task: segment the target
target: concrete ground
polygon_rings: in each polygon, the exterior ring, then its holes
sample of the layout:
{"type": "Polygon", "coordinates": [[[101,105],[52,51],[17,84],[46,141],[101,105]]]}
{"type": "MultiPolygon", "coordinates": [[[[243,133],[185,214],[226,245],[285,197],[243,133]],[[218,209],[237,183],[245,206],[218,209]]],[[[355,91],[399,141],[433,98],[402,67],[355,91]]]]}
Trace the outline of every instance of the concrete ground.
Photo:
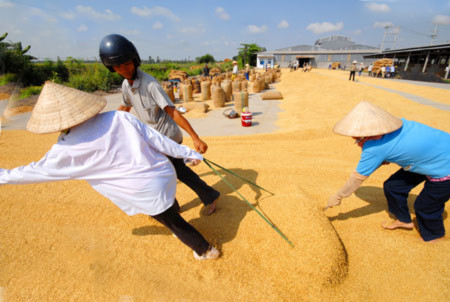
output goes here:
{"type": "MultiPolygon", "coordinates": [[[[249,106],[250,110],[253,114],[253,121],[251,127],[242,127],[240,118],[234,119],[228,119],[223,115],[223,111],[229,108],[233,108],[233,104],[229,103],[223,108],[219,108],[211,109],[207,112],[207,116],[202,118],[188,118],[188,120],[199,136],[227,136],[244,135],[262,133],[269,133],[278,129],[276,125],[277,113],[281,111],[279,107],[280,101],[276,100],[261,100],[261,93],[255,94],[251,93],[249,96],[249,106]]],[[[8,118],[8,121],[3,123],[2,130],[11,130],[26,129],[26,124],[31,116],[31,112],[21,114],[8,118]]],[[[117,93],[105,96],[107,104],[103,111],[107,111],[116,110],[122,102],[122,93],[117,93]]],[[[0,115],[2,114],[7,105],[7,101],[0,101],[0,115]]],[[[136,115],[134,110],[132,109],[131,113],[136,115]]],[[[188,135],[183,131],[184,136],[188,135]]],[[[177,102],[176,105],[181,104],[177,102]]]]}

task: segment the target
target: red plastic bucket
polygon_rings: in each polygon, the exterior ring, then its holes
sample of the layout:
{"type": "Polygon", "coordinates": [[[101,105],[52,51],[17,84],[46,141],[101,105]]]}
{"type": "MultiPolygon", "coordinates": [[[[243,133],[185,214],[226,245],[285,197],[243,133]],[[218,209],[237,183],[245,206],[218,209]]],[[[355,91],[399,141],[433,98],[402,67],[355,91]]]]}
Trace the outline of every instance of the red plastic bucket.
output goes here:
{"type": "Polygon", "coordinates": [[[250,112],[242,112],[241,115],[241,122],[243,127],[248,127],[252,126],[252,113],[250,112]]]}

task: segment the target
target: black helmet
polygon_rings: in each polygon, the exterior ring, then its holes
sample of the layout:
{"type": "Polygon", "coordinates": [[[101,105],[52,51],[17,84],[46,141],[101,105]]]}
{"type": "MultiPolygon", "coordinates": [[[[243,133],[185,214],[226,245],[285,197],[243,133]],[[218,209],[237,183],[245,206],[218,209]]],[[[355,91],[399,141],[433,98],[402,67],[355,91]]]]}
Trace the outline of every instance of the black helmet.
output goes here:
{"type": "Polygon", "coordinates": [[[133,60],[135,67],[140,66],[141,61],[138,53],[135,47],[129,40],[122,36],[117,34],[110,34],[102,39],[100,43],[99,51],[99,55],[103,64],[112,72],[115,72],[112,66],[120,65],[128,61],[133,60]]]}

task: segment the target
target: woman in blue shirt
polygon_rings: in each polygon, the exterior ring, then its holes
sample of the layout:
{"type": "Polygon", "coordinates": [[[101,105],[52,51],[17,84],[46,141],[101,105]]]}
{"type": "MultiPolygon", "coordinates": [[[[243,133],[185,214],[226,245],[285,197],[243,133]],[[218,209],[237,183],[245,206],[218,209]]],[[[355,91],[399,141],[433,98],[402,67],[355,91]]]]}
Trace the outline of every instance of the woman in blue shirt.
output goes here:
{"type": "Polygon", "coordinates": [[[384,110],[370,103],[362,101],[332,129],[339,134],[353,137],[362,149],[361,158],[356,169],[347,182],[338,192],[329,199],[326,209],[340,204],[342,199],[349,196],[381,165],[391,163],[397,163],[401,168],[384,182],[384,191],[388,204],[388,210],[398,219],[383,228],[394,229],[401,228],[412,229],[413,225],[407,203],[409,192],[420,183],[425,182],[424,187],[416,199],[414,206],[419,230],[423,240],[430,241],[443,237],[445,233],[442,214],[446,203],[450,197],[450,134],[417,122],[395,117],[384,110]]]}

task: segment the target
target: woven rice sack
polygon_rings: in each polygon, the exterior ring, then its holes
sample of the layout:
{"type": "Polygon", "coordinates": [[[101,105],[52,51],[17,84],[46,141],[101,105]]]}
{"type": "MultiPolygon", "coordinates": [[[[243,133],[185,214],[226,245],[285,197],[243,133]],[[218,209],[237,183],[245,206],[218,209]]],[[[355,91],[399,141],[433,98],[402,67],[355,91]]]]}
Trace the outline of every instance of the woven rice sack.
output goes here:
{"type": "Polygon", "coordinates": [[[241,90],[244,91],[248,91],[248,81],[245,80],[241,82],[241,90]]]}
{"type": "Polygon", "coordinates": [[[275,90],[273,91],[269,91],[265,92],[262,94],[261,95],[262,100],[270,100],[283,99],[282,93],[276,90],[275,90]]]}
{"type": "Polygon", "coordinates": [[[171,70],[169,74],[169,79],[180,79],[178,80],[183,81],[188,77],[186,72],[179,70],[171,70]]]}
{"type": "Polygon", "coordinates": [[[220,85],[216,84],[217,85],[213,85],[212,100],[215,107],[215,108],[224,107],[225,105],[225,92],[223,89],[220,85]]]}
{"type": "Polygon", "coordinates": [[[259,93],[261,90],[261,83],[259,79],[255,79],[255,80],[252,85],[252,89],[253,93],[259,93]]]}
{"type": "Polygon", "coordinates": [[[163,87],[164,90],[169,97],[172,102],[175,102],[175,97],[172,86],[167,86],[163,87]]]}
{"type": "Polygon", "coordinates": [[[210,100],[211,98],[211,82],[207,81],[203,81],[205,82],[201,82],[201,100],[210,100]]]}
{"type": "Polygon", "coordinates": [[[178,86],[179,90],[178,88],[179,94],[179,99],[183,99],[183,88],[184,84],[183,83],[179,83],[178,86]]]}
{"type": "Polygon", "coordinates": [[[232,75],[231,73],[227,73],[226,75],[226,79],[231,79],[232,75]]]}
{"type": "Polygon", "coordinates": [[[241,91],[242,90],[241,87],[241,81],[237,80],[236,80],[232,82],[232,88],[233,92],[241,91]]]}
{"type": "Polygon", "coordinates": [[[269,86],[268,83],[267,85],[266,79],[265,77],[261,77],[259,80],[259,86],[261,87],[261,91],[265,90],[270,87],[269,86]]]}
{"type": "Polygon", "coordinates": [[[254,82],[256,78],[256,75],[255,74],[251,74],[249,77],[250,82],[254,82]]]}
{"type": "Polygon", "coordinates": [[[239,92],[235,92],[233,93],[234,103],[234,107],[236,112],[240,114],[242,111],[244,107],[248,107],[249,103],[248,102],[248,93],[245,91],[241,91],[239,92]]]}
{"type": "Polygon", "coordinates": [[[210,71],[210,76],[214,76],[220,74],[221,72],[222,71],[218,68],[212,68],[210,71]]]}
{"type": "Polygon", "coordinates": [[[207,112],[209,105],[204,103],[198,102],[190,102],[192,103],[183,104],[183,107],[186,108],[187,111],[196,110],[198,110],[202,112],[207,112]]]}
{"type": "Polygon", "coordinates": [[[198,79],[195,79],[191,81],[193,89],[193,93],[199,93],[201,92],[201,88],[200,83],[198,79]]]}
{"type": "Polygon", "coordinates": [[[225,101],[228,102],[232,101],[232,85],[230,81],[229,81],[226,80],[221,83],[221,87],[222,87],[225,93],[225,101]]]}
{"type": "Polygon", "coordinates": [[[265,76],[265,80],[267,84],[271,84],[272,82],[272,78],[270,74],[266,74],[265,76]]]}
{"type": "Polygon", "coordinates": [[[193,96],[193,92],[192,85],[188,82],[189,83],[185,83],[183,87],[183,101],[186,102],[193,102],[194,100],[193,96]]]}

